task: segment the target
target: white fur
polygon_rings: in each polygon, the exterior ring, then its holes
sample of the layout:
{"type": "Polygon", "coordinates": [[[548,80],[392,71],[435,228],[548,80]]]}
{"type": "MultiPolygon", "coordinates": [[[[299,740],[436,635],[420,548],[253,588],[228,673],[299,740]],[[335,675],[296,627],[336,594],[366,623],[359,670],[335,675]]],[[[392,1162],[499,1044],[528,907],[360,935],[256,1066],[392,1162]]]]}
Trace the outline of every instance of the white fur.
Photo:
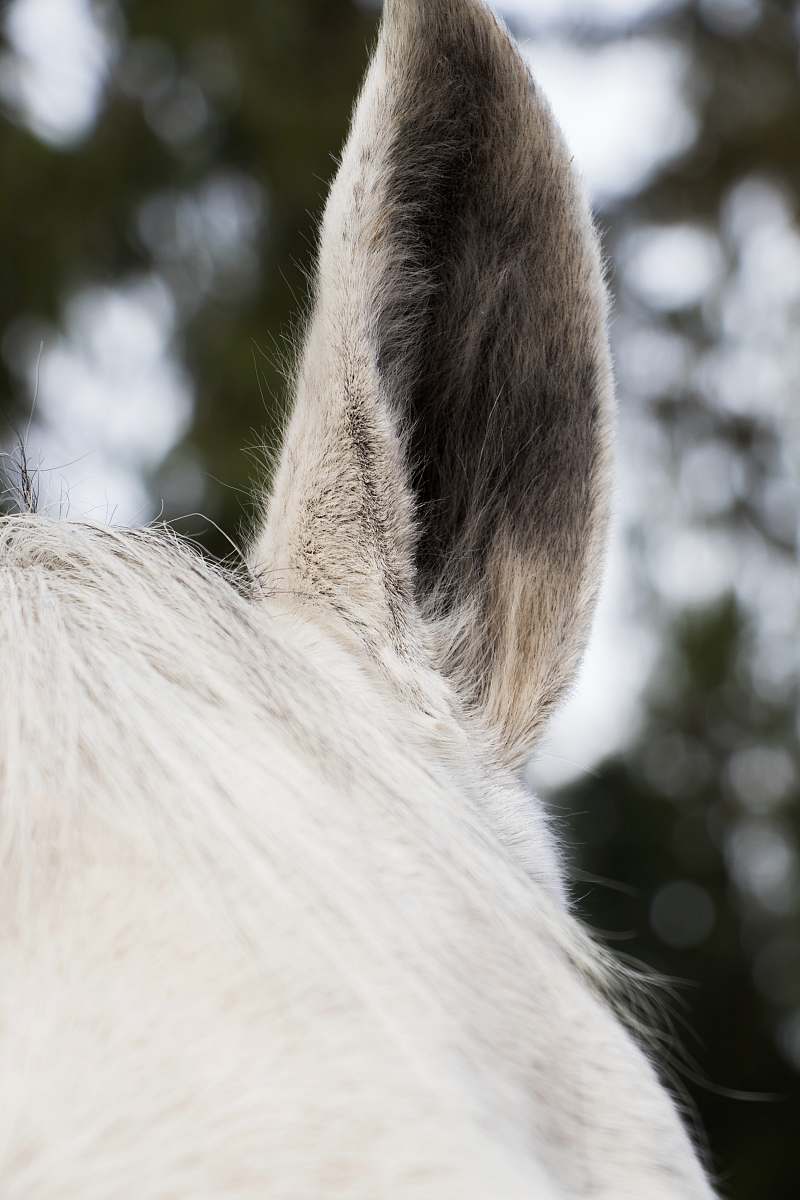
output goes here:
{"type": "Polygon", "coordinates": [[[0,549],[0,629],[6,696],[0,729],[3,854],[0,972],[0,1076],[3,1090],[0,1171],[3,1200],[412,1196],[652,1198],[709,1195],[679,1122],[644,1057],[594,992],[591,950],[553,889],[551,851],[540,816],[529,823],[526,871],[483,805],[487,795],[518,824],[531,803],[502,773],[492,778],[460,729],[421,715],[324,633],[285,614],[278,600],[250,601],[178,543],[152,534],[125,534],[19,516],[2,523],[0,549]]]}

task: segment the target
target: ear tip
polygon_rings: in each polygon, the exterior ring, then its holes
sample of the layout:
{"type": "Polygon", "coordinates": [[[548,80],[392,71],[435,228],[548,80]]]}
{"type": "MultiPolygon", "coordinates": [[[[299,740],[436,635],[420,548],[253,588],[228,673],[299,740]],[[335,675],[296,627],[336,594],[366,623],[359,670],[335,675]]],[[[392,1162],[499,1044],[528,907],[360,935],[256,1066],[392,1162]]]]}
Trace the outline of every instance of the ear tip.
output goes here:
{"type": "Polygon", "coordinates": [[[480,73],[479,63],[492,72],[502,63],[501,74],[510,68],[510,75],[530,83],[530,73],[503,21],[484,0],[384,0],[380,39],[382,49],[395,68],[405,72],[407,60],[418,63],[429,62],[431,54],[439,54],[446,58],[459,57],[461,52],[470,56],[474,70],[480,73]]]}
{"type": "Polygon", "coordinates": [[[448,25],[454,28],[463,28],[464,21],[471,18],[491,22],[497,26],[497,19],[484,0],[384,0],[383,15],[384,27],[391,29],[412,27],[416,29],[421,25],[448,25]]]}

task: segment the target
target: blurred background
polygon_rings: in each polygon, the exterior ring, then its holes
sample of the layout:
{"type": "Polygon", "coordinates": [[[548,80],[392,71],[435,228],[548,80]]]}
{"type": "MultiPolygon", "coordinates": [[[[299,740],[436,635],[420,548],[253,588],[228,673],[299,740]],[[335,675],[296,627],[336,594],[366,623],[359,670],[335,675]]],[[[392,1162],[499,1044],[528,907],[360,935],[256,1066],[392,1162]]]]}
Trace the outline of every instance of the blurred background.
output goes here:
{"type": "MultiPolygon", "coordinates": [[[[552,803],[573,856],[577,903],[588,921],[618,949],[674,979],[673,1017],[685,1054],[673,1066],[677,1086],[706,1135],[713,1163],[729,1200],[797,1200],[800,1122],[800,852],[798,663],[800,644],[800,5],[793,0],[496,0],[551,100],[587,182],[604,238],[615,305],[613,336],[620,397],[619,487],[609,574],[593,641],[579,685],[530,767],[531,781],[552,803]]],[[[263,437],[274,438],[287,400],[279,366],[306,299],[315,227],[375,29],[380,4],[358,0],[6,0],[0,11],[0,452],[14,455],[23,437],[45,512],[126,524],[165,517],[215,555],[225,555],[249,527],[248,488],[263,437]]]]}

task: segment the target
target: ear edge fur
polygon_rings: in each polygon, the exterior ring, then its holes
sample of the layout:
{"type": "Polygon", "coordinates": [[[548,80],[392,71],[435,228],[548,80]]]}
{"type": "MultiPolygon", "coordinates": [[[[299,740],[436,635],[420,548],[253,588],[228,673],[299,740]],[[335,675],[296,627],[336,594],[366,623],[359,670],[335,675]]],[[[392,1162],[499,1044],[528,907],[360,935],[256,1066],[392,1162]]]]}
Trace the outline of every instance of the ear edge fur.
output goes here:
{"type": "Polygon", "coordinates": [[[392,584],[384,570],[380,585],[414,597],[428,620],[441,631],[441,663],[469,705],[487,714],[513,757],[522,754],[567,685],[586,637],[597,586],[608,504],[613,396],[605,329],[606,301],[596,237],[564,143],[522,59],[493,15],[475,0],[387,0],[381,36],[327,209],[320,258],[320,286],[313,328],[318,332],[314,353],[339,359],[339,375],[307,357],[299,390],[347,418],[349,396],[340,374],[349,355],[360,362],[362,402],[385,410],[379,435],[394,444],[388,456],[406,475],[389,483],[402,509],[406,546],[392,584]],[[469,634],[452,633],[471,613],[469,634]]]}

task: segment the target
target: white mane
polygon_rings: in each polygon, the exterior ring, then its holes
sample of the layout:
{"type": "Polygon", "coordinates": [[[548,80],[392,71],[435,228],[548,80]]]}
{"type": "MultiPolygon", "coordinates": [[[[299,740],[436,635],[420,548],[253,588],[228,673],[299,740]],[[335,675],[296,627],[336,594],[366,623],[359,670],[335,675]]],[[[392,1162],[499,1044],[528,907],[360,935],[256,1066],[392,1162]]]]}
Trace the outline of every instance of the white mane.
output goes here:
{"type": "Polygon", "coordinates": [[[582,1194],[558,1190],[565,1144],[578,1176],[603,1164],[617,1195],[680,1195],[671,1173],[692,1163],[682,1133],[644,1060],[586,983],[592,952],[551,886],[550,849],[540,814],[502,772],[479,773],[480,760],[452,724],[402,705],[375,674],[246,582],[244,591],[173,538],[18,517],[0,526],[0,629],[7,697],[0,726],[0,783],[3,799],[3,908],[6,937],[0,959],[0,1030],[0,1074],[5,1082],[0,1169],[6,1199],[180,1196],[374,1196],[389,1188],[417,1196],[582,1194]],[[645,1162],[657,1130],[664,1190],[622,1190],[633,1164],[645,1162]],[[623,1144],[607,1127],[611,1079],[623,1144]],[[544,862],[540,884],[524,870],[544,862]]]}

